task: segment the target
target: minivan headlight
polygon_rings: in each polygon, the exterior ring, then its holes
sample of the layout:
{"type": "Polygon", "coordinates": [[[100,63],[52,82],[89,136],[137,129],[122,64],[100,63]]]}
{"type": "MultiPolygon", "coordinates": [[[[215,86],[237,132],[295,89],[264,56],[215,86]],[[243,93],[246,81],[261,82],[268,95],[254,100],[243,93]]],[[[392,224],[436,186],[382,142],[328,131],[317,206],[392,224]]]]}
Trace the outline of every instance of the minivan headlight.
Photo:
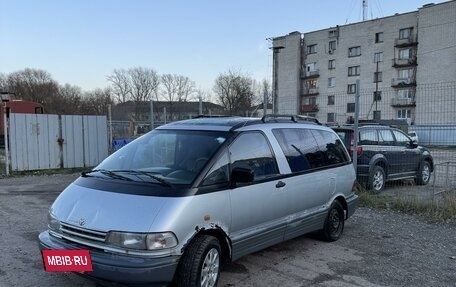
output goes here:
{"type": "Polygon", "coordinates": [[[59,231],[60,229],[60,221],[53,215],[51,209],[48,213],[48,228],[53,231],[59,231]]]}
{"type": "Polygon", "coordinates": [[[130,249],[147,250],[158,250],[170,248],[175,247],[178,243],[176,238],[174,234],[170,232],[156,233],[131,233],[111,231],[107,236],[106,243],[121,247],[130,249]]]}

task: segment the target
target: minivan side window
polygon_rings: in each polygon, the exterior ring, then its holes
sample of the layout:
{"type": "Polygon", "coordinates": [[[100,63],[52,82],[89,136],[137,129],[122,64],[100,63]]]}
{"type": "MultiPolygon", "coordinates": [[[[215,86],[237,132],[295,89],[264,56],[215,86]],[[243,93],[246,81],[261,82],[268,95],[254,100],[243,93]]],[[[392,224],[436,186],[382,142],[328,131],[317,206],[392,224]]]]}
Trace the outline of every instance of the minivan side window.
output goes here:
{"type": "Polygon", "coordinates": [[[220,184],[227,183],[229,178],[229,162],[228,153],[226,152],[225,151],[222,155],[215,163],[211,168],[206,176],[202,182],[202,186],[207,186],[216,184],[220,184]]]}
{"type": "Polygon", "coordinates": [[[321,130],[312,130],[311,132],[315,138],[319,148],[322,153],[323,151],[323,157],[324,161],[322,165],[329,166],[344,163],[349,161],[349,158],[344,148],[344,146],[340,139],[334,134],[330,132],[321,130]]]}
{"type": "Polygon", "coordinates": [[[294,173],[300,172],[319,167],[321,163],[318,158],[319,157],[317,143],[310,130],[302,129],[273,129],[273,133],[286,157],[291,170],[294,173]]]}
{"type": "Polygon", "coordinates": [[[254,173],[254,182],[269,177],[274,176],[279,174],[277,163],[269,145],[269,144],[264,135],[258,132],[251,132],[249,133],[241,134],[232,144],[229,148],[230,164],[230,171],[237,167],[250,168],[254,173]]]}
{"type": "Polygon", "coordinates": [[[366,130],[362,130],[360,131],[360,135],[359,144],[362,145],[377,145],[378,143],[378,139],[377,130],[373,129],[368,129],[366,130]]]}

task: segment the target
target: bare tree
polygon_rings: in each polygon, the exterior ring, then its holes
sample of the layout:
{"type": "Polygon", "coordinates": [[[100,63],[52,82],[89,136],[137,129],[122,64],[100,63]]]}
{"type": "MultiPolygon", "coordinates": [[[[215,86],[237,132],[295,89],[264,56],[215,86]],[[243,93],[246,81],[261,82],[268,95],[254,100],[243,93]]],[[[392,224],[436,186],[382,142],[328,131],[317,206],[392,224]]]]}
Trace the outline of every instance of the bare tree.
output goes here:
{"type": "Polygon", "coordinates": [[[135,103],[135,115],[137,120],[141,120],[138,118],[140,114],[139,111],[140,105],[149,100],[155,95],[157,95],[160,82],[159,76],[155,70],[148,68],[141,67],[137,67],[127,70],[130,76],[131,82],[131,92],[132,98],[135,103]]]}
{"type": "Polygon", "coordinates": [[[227,111],[231,115],[245,115],[251,107],[254,98],[254,94],[252,88],[252,79],[238,72],[234,72],[230,70],[226,73],[219,75],[215,81],[214,92],[216,94],[218,101],[227,111]]]}
{"type": "MultiPolygon", "coordinates": [[[[263,79],[261,83],[261,94],[263,98],[266,93],[267,104],[272,104],[272,86],[270,82],[266,79],[263,79]]],[[[263,103],[263,100],[262,101],[263,103]]]]}
{"type": "Polygon", "coordinates": [[[8,92],[7,89],[7,76],[5,74],[1,73],[0,74],[0,92],[8,92]]]}
{"type": "Polygon", "coordinates": [[[77,114],[81,113],[82,97],[82,92],[81,88],[77,86],[73,86],[68,83],[62,86],[59,86],[59,93],[58,91],[59,96],[62,100],[62,104],[59,112],[63,114],[77,114]]]}
{"type": "Polygon", "coordinates": [[[177,75],[175,81],[176,79],[177,89],[178,101],[181,102],[185,102],[189,100],[194,93],[195,91],[195,86],[194,82],[189,79],[188,77],[180,75],[177,75]]]}
{"type": "Polygon", "coordinates": [[[124,103],[130,99],[131,95],[132,84],[130,74],[128,70],[122,69],[115,69],[107,78],[108,81],[111,82],[112,92],[115,99],[117,103],[124,103]]]}
{"type": "Polygon", "coordinates": [[[49,112],[57,112],[60,106],[60,99],[58,95],[58,83],[52,79],[51,75],[48,72],[41,70],[27,68],[27,69],[9,74],[7,78],[7,84],[9,92],[15,93],[16,97],[22,99],[42,103],[45,105],[45,109],[49,112]]]}
{"type": "Polygon", "coordinates": [[[109,105],[113,103],[111,96],[111,91],[108,87],[104,89],[96,89],[92,91],[86,92],[82,100],[82,107],[81,109],[83,114],[107,115],[108,113],[109,105]]]}

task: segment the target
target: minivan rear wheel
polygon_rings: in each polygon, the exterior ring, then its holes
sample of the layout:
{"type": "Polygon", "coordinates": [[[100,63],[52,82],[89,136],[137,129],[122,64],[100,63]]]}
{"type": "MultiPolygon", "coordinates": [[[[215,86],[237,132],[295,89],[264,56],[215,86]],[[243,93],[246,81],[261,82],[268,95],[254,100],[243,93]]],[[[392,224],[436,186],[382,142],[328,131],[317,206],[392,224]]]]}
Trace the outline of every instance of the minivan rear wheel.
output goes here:
{"type": "Polygon", "coordinates": [[[379,193],[384,189],[385,185],[385,173],[384,169],[380,166],[376,166],[375,165],[370,175],[369,180],[368,189],[374,193],[379,193]]]}
{"type": "Polygon", "coordinates": [[[207,235],[198,235],[190,244],[184,253],[180,261],[176,276],[176,282],[177,286],[190,287],[216,287],[220,274],[221,254],[221,248],[219,242],[215,237],[207,235]]]}
{"type": "Polygon", "coordinates": [[[323,230],[321,230],[321,234],[324,240],[330,242],[338,240],[341,236],[343,232],[344,226],[344,210],[342,206],[338,201],[334,201],[331,205],[329,210],[325,221],[323,230]]]}

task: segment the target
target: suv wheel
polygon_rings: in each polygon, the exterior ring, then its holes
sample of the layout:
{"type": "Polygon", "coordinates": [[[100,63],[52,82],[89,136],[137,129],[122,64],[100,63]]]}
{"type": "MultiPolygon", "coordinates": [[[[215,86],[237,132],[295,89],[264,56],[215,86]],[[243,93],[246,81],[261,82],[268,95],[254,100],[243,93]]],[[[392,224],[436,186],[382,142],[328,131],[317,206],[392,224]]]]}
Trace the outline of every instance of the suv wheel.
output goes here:
{"type": "Polygon", "coordinates": [[[419,185],[425,185],[429,182],[431,173],[431,170],[429,162],[425,161],[424,160],[421,164],[417,175],[416,182],[419,185]]]}
{"type": "Polygon", "coordinates": [[[221,248],[219,242],[215,237],[207,235],[200,235],[195,238],[188,247],[181,259],[176,275],[176,280],[177,286],[198,287],[212,287],[216,286],[220,275],[221,253],[221,248]]]}
{"type": "Polygon", "coordinates": [[[374,167],[369,178],[369,189],[374,193],[379,193],[384,189],[385,185],[385,173],[384,169],[380,166],[376,165],[378,166],[374,166],[374,167]]]}
{"type": "Polygon", "coordinates": [[[331,205],[326,218],[324,225],[323,230],[320,232],[324,240],[330,242],[338,240],[341,236],[343,232],[344,226],[344,210],[342,206],[338,201],[334,201],[331,205]]]}

